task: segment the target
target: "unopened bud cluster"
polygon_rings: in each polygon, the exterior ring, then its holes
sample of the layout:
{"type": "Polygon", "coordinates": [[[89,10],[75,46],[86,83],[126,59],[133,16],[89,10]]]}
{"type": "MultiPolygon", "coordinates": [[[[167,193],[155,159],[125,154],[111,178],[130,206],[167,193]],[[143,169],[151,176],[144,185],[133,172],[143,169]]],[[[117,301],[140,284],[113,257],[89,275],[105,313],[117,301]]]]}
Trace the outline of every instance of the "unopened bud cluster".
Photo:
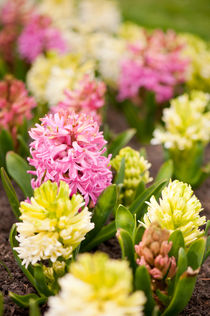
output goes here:
{"type": "Polygon", "coordinates": [[[157,223],[152,223],[148,229],[144,233],[142,240],[139,244],[135,246],[136,253],[140,258],[137,259],[137,265],[145,265],[153,279],[160,280],[167,278],[173,278],[176,272],[176,262],[174,257],[169,257],[169,253],[173,243],[168,241],[169,237],[169,233],[166,229],[162,229],[157,223]]]}
{"type": "Polygon", "coordinates": [[[125,161],[125,173],[123,185],[123,194],[121,195],[121,199],[123,199],[126,204],[130,204],[137,188],[140,182],[142,181],[146,184],[152,180],[152,178],[150,178],[149,171],[148,171],[151,165],[143,156],[141,156],[139,152],[129,147],[124,147],[126,148],[121,149],[119,153],[111,162],[112,167],[118,172],[120,168],[121,162],[124,157],[125,161]]]}

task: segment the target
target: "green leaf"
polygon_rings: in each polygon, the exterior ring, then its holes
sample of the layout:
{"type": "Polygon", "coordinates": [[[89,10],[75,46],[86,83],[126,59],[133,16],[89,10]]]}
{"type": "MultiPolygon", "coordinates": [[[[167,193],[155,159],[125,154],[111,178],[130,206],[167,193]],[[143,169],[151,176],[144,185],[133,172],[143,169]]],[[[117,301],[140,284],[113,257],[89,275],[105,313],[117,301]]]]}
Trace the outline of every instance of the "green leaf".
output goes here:
{"type": "Polygon", "coordinates": [[[33,191],[31,185],[31,176],[26,172],[30,169],[28,163],[22,158],[17,154],[13,152],[9,152],[6,157],[6,161],[7,169],[10,175],[15,181],[19,186],[23,192],[25,196],[26,197],[30,197],[33,195],[33,191]]]}
{"type": "Polygon", "coordinates": [[[185,248],[185,244],[183,235],[181,231],[179,230],[174,231],[170,236],[168,240],[173,242],[172,247],[169,253],[169,256],[174,256],[177,260],[178,256],[179,250],[181,247],[184,248],[185,248]]]}
{"type": "Polygon", "coordinates": [[[3,129],[0,133],[0,167],[6,167],[5,162],[7,152],[13,150],[14,148],[13,141],[11,136],[9,132],[3,129]]]}
{"type": "Polygon", "coordinates": [[[13,225],[10,232],[9,240],[13,253],[13,254],[18,265],[27,278],[34,288],[36,288],[36,286],[35,281],[33,276],[27,268],[26,269],[24,265],[22,265],[22,262],[17,253],[14,249],[14,247],[18,247],[18,242],[15,237],[16,237],[17,232],[16,229],[16,224],[13,224],[13,225]]]}
{"type": "Polygon", "coordinates": [[[81,252],[84,252],[89,251],[96,247],[102,243],[114,237],[116,233],[116,228],[115,223],[114,221],[110,223],[102,228],[101,230],[96,236],[93,240],[84,247],[81,247],[81,252]]]}
{"type": "Polygon", "coordinates": [[[151,279],[149,274],[148,271],[145,266],[140,266],[136,269],[135,278],[135,288],[136,290],[140,290],[144,292],[147,299],[144,309],[145,316],[149,316],[152,315],[152,314],[155,304],[152,294],[151,283],[151,279]]]}
{"type": "Polygon", "coordinates": [[[3,316],[3,312],[4,308],[3,303],[3,296],[1,292],[0,293],[0,316],[3,316]]]}
{"type": "Polygon", "coordinates": [[[130,213],[136,214],[136,218],[137,220],[141,219],[146,211],[146,206],[145,202],[149,200],[152,195],[156,196],[160,196],[159,195],[162,190],[166,185],[168,181],[164,180],[163,180],[156,182],[151,186],[143,192],[137,198],[131,205],[128,209],[132,212],[130,213]]]}
{"type": "Polygon", "coordinates": [[[82,243],[82,247],[85,247],[98,233],[104,225],[106,222],[109,216],[114,210],[117,197],[116,185],[110,185],[100,196],[97,203],[96,207],[94,209],[93,213],[92,222],[94,222],[95,226],[93,230],[92,230],[87,234],[85,239],[82,243]]]}
{"type": "Polygon", "coordinates": [[[37,300],[31,299],[30,300],[29,305],[30,309],[29,316],[40,316],[40,312],[37,300]]]}
{"type": "Polygon", "coordinates": [[[173,161],[171,160],[167,160],[169,161],[164,162],[160,168],[157,175],[155,180],[157,181],[164,180],[164,179],[169,181],[172,177],[173,173],[173,161]]]}
{"type": "Polygon", "coordinates": [[[170,301],[169,297],[162,292],[158,289],[156,292],[156,294],[157,296],[164,306],[167,306],[168,305],[170,301]]]}
{"type": "Polygon", "coordinates": [[[135,228],[136,222],[133,215],[130,212],[125,206],[121,205],[119,205],[119,206],[116,213],[116,228],[117,230],[122,228],[123,229],[128,232],[132,239],[135,232],[135,228]]]}
{"type": "Polygon", "coordinates": [[[209,235],[208,234],[208,230],[210,229],[210,220],[208,220],[206,224],[205,231],[205,236],[209,235]]]}
{"type": "Polygon", "coordinates": [[[169,284],[168,289],[169,296],[172,296],[174,292],[174,288],[175,289],[180,277],[187,269],[188,265],[186,252],[185,252],[184,248],[181,247],[179,250],[177,264],[177,269],[175,277],[173,278],[169,284]]]}
{"type": "Polygon", "coordinates": [[[20,147],[19,151],[18,151],[20,155],[25,157],[29,157],[30,155],[29,147],[22,136],[23,135],[18,135],[17,138],[19,142],[20,147]]]}
{"type": "Polygon", "coordinates": [[[108,153],[111,154],[112,154],[112,158],[113,158],[119,153],[120,149],[124,147],[132,138],[135,135],[136,131],[135,129],[129,129],[118,135],[110,145],[108,148],[108,153]]]}
{"type": "Polygon", "coordinates": [[[179,250],[178,257],[177,265],[177,269],[175,279],[175,283],[176,285],[178,281],[181,276],[187,269],[188,265],[187,256],[185,251],[184,248],[181,247],[179,250]]]}
{"type": "Polygon", "coordinates": [[[180,278],[175,289],[174,294],[171,301],[169,305],[163,313],[162,316],[174,316],[179,315],[179,314],[184,308],[187,304],[190,299],[193,292],[196,281],[196,277],[194,276],[188,276],[184,273],[180,278]]]}
{"type": "Polygon", "coordinates": [[[133,271],[134,272],[135,272],[136,266],[135,256],[134,245],[132,239],[130,235],[126,230],[122,229],[118,229],[116,235],[120,245],[122,253],[122,258],[128,260],[133,271]]]}
{"type": "Polygon", "coordinates": [[[204,238],[200,238],[192,243],[189,248],[187,253],[188,265],[189,266],[194,270],[198,269],[201,265],[203,260],[205,250],[206,242],[204,238]]]}
{"type": "Polygon", "coordinates": [[[141,194],[145,191],[145,184],[142,180],[137,187],[135,195],[135,199],[141,194]]]}
{"type": "Polygon", "coordinates": [[[19,207],[19,203],[20,205],[18,198],[10,180],[4,168],[1,168],[1,177],[3,186],[6,193],[11,207],[14,214],[17,219],[19,219],[20,214],[19,207]]]}
{"type": "Polygon", "coordinates": [[[40,297],[37,295],[33,293],[24,295],[19,295],[12,292],[9,292],[9,295],[18,306],[25,308],[29,307],[31,299],[32,300],[33,300],[40,304],[42,304],[46,302],[47,300],[47,298],[42,296],[43,297],[40,297]]]}
{"type": "Polygon", "coordinates": [[[206,240],[206,245],[205,252],[204,256],[203,261],[202,263],[206,262],[205,261],[208,257],[209,255],[210,257],[210,236],[208,236],[206,240]]]}
{"type": "Polygon", "coordinates": [[[115,178],[115,182],[117,185],[122,184],[123,184],[124,180],[125,170],[125,158],[123,157],[121,161],[120,168],[115,178]]]}
{"type": "Polygon", "coordinates": [[[36,287],[39,291],[39,293],[40,293],[47,297],[54,295],[54,294],[49,288],[47,284],[46,278],[44,274],[43,269],[41,265],[36,264],[34,267],[34,276],[36,287]]]}
{"type": "Polygon", "coordinates": [[[135,235],[135,245],[138,244],[139,244],[139,243],[142,239],[145,229],[143,226],[139,225],[136,230],[135,235]]]}

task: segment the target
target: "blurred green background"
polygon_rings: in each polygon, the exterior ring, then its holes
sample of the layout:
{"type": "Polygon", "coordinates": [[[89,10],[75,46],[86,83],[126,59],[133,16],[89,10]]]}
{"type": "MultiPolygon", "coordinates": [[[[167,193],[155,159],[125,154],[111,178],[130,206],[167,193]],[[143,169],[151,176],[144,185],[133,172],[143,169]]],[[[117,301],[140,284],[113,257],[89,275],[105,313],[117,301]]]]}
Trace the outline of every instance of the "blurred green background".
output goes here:
{"type": "Polygon", "coordinates": [[[166,30],[166,29],[171,28],[177,31],[182,32],[191,32],[200,36],[205,39],[210,41],[210,0],[118,0],[121,6],[123,11],[123,15],[126,20],[130,20],[141,25],[151,28],[155,28],[160,27],[166,30]]]}

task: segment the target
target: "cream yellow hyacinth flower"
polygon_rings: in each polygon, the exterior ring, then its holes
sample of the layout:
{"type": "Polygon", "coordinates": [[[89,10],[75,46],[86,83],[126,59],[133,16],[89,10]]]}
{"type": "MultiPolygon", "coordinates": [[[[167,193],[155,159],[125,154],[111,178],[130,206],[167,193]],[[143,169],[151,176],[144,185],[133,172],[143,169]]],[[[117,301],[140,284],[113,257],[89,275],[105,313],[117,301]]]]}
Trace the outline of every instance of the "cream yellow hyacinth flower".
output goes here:
{"type": "Polygon", "coordinates": [[[27,266],[31,263],[34,264],[41,260],[46,260],[48,259],[54,262],[61,256],[68,260],[72,255],[73,250],[84,240],[87,233],[94,228],[94,223],[91,223],[91,212],[89,212],[87,207],[83,208],[84,204],[85,204],[82,196],[78,194],[74,195],[70,198],[70,194],[69,185],[62,181],[61,180],[59,188],[56,183],[54,183],[47,181],[34,190],[34,197],[32,197],[30,201],[21,202],[20,207],[21,214],[20,218],[22,222],[16,224],[18,234],[17,239],[20,246],[15,248],[19,256],[23,260],[22,264],[27,266]]]}
{"type": "Polygon", "coordinates": [[[151,223],[156,222],[162,227],[166,229],[172,233],[173,231],[180,230],[183,234],[186,246],[188,245],[201,236],[204,232],[199,229],[199,226],[204,225],[206,221],[206,217],[204,216],[200,217],[199,214],[202,210],[200,201],[197,198],[193,193],[191,186],[185,183],[175,180],[174,182],[170,181],[169,185],[163,189],[161,198],[157,201],[153,195],[151,198],[149,203],[148,201],[148,208],[147,212],[144,217],[143,221],[145,226],[148,227],[151,223]]]}
{"type": "Polygon", "coordinates": [[[48,102],[52,106],[63,100],[64,96],[64,89],[74,89],[85,74],[89,74],[92,77],[94,77],[95,65],[93,61],[91,60],[84,62],[79,54],[69,54],[61,56],[55,53],[50,52],[45,56],[39,56],[35,61],[32,66],[27,75],[27,85],[29,89],[38,101],[43,103],[48,102]]]}
{"type": "Polygon", "coordinates": [[[163,144],[167,148],[182,150],[191,149],[195,143],[200,141],[204,144],[208,143],[210,139],[210,112],[205,110],[210,99],[210,95],[206,93],[199,91],[193,91],[189,94],[185,94],[178,97],[172,100],[170,108],[164,109],[163,116],[163,120],[165,123],[165,130],[160,129],[156,129],[154,133],[154,138],[152,141],[153,144],[163,144]]]}
{"type": "Polygon", "coordinates": [[[41,0],[37,5],[37,10],[42,14],[46,14],[52,18],[53,24],[62,29],[66,28],[70,26],[75,16],[76,2],[75,0],[41,0]]]}
{"type": "Polygon", "coordinates": [[[183,53],[184,57],[189,59],[188,73],[187,80],[187,85],[191,88],[203,90],[208,92],[210,88],[210,50],[208,44],[200,38],[192,34],[185,33],[179,35],[179,39],[183,47],[183,53]]]}
{"type": "Polygon", "coordinates": [[[60,292],[57,296],[49,298],[49,310],[44,316],[56,316],[58,315],[67,316],[139,316],[143,315],[143,306],[146,301],[144,293],[140,291],[135,292],[131,295],[132,289],[132,273],[126,261],[124,261],[109,259],[107,255],[102,253],[86,254],[88,253],[78,256],[78,261],[72,264],[70,268],[70,272],[59,281],[61,288],[60,292]]]}
{"type": "Polygon", "coordinates": [[[101,31],[104,32],[116,32],[120,24],[121,20],[121,14],[119,6],[117,1],[113,0],[78,0],[78,8],[77,15],[78,23],[82,25],[86,28],[87,32],[101,31]]]}

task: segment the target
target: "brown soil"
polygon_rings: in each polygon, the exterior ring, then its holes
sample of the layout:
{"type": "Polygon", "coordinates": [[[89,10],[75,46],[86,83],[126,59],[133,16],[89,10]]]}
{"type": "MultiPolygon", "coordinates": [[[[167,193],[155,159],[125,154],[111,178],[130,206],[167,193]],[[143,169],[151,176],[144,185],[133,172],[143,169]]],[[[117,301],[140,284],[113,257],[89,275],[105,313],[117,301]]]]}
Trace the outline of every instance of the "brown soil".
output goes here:
{"type": "MultiPolygon", "coordinates": [[[[15,221],[14,217],[8,203],[7,199],[0,182],[0,265],[0,290],[4,296],[4,316],[23,316],[28,315],[28,311],[17,307],[9,297],[7,292],[12,291],[18,294],[24,294],[33,292],[33,289],[19,268],[14,260],[12,252],[8,241],[10,228],[15,221]],[[9,270],[9,274],[2,264],[3,262],[9,270]]],[[[205,263],[201,269],[193,295],[188,305],[180,315],[188,315],[193,316],[208,315],[208,310],[210,310],[210,259],[205,262],[205,263]]],[[[157,171],[163,161],[161,149],[159,146],[150,146],[146,146],[148,160],[152,163],[151,172],[153,178],[157,173],[157,171]]],[[[195,193],[200,200],[204,209],[203,214],[210,218],[210,195],[207,193],[210,192],[210,178],[195,193]]],[[[108,119],[111,127],[118,133],[128,127],[123,118],[117,114],[113,110],[108,112],[108,119]]],[[[113,238],[100,246],[99,249],[108,253],[112,258],[120,258],[120,250],[117,240],[113,238]]],[[[135,138],[130,144],[135,148],[141,147],[135,138]]],[[[207,151],[206,159],[210,161],[210,146],[207,151]]]]}

